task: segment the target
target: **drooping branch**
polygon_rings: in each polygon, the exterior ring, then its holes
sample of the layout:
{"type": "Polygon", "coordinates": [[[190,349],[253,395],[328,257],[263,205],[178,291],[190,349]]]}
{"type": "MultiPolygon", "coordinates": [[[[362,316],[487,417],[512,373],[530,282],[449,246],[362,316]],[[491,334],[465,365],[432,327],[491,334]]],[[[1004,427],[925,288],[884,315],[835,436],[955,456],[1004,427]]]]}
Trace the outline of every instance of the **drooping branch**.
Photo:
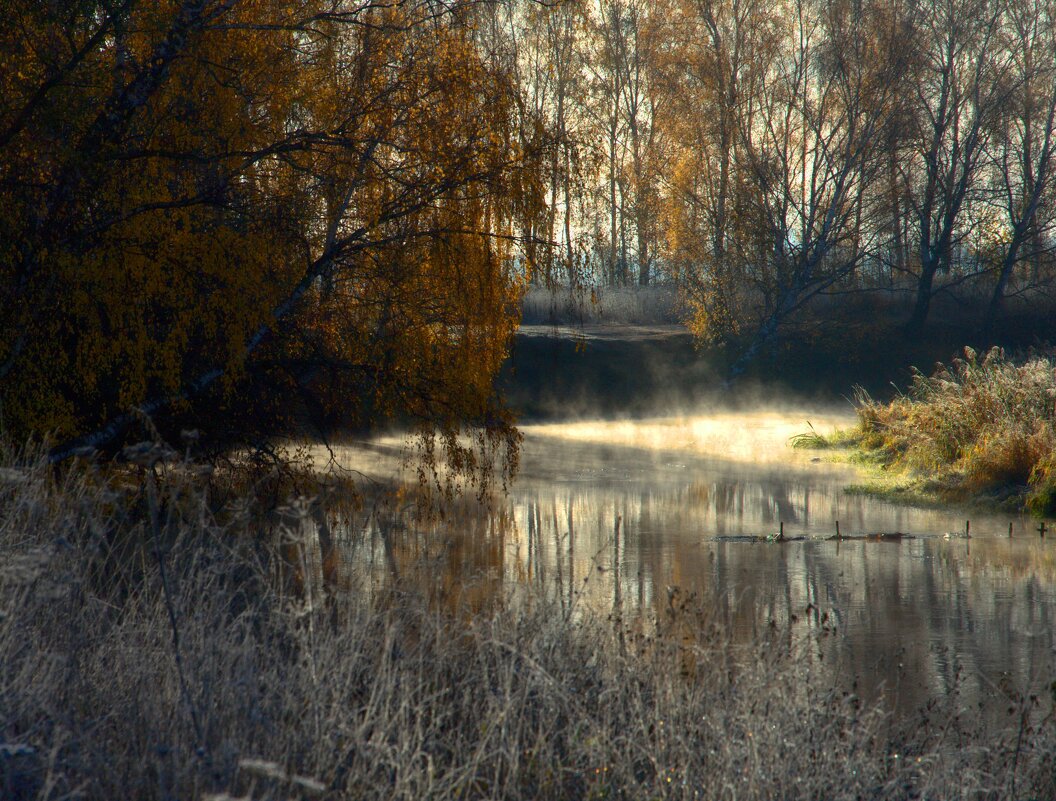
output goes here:
{"type": "MultiPolygon", "coordinates": [[[[459,178],[452,176],[411,202],[392,205],[370,226],[361,226],[338,238],[336,223],[332,223],[327,233],[327,245],[322,254],[311,263],[300,280],[278,305],[274,307],[268,320],[258,326],[247,340],[240,355],[240,362],[244,364],[283,320],[291,315],[318,280],[329,273],[338,261],[371,244],[369,236],[372,232],[400,219],[409,217],[426,209],[460,185],[482,182],[492,177],[491,173],[477,173],[459,178]]],[[[57,445],[49,451],[49,462],[58,463],[88,450],[97,450],[113,444],[131,425],[144,416],[150,416],[202,394],[226,374],[227,368],[218,366],[203,372],[178,392],[146,401],[134,409],[116,416],[95,431],[57,445]]],[[[377,144],[376,140],[361,156],[360,165],[362,170],[371,159],[377,144]]]]}

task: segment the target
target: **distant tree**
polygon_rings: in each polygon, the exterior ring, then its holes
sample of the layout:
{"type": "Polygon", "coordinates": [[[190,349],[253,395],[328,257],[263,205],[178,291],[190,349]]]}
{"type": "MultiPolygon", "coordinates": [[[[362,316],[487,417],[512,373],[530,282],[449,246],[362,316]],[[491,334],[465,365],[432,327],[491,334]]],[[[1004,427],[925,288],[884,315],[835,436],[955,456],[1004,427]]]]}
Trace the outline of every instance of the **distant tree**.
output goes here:
{"type": "Polygon", "coordinates": [[[607,280],[613,284],[627,284],[628,263],[625,167],[626,151],[624,146],[625,120],[623,110],[626,49],[626,0],[600,0],[591,30],[592,55],[588,62],[591,71],[592,101],[589,107],[598,128],[603,132],[608,230],[608,254],[605,267],[607,280]]]}
{"type": "Polygon", "coordinates": [[[1036,263],[1044,251],[1044,234],[1051,231],[1055,210],[1051,188],[1056,136],[1056,6],[1049,0],[1008,0],[999,37],[1001,49],[1009,54],[1010,64],[1005,76],[1006,89],[995,119],[988,152],[993,179],[998,186],[1004,231],[1001,237],[996,279],[987,313],[987,327],[992,328],[1001,312],[1014,270],[1022,261],[1029,259],[1036,263]]]}
{"type": "Polygon", "coordinates": [[[636,244],[634,256],[637,268],[636,283],[642,286],[648,285],[655,261],[658,217],[658,184],[663,168],[663,130],[657,123],[665,96],[658,88],[658,58],[666,28],[662,10],[656,3],[633,0],[625,4],[622,22],[612,36],[616,49],[614,67],[622,72],[620,106],[626,132],[623,146],[627,153],[627,171],[625,185],[631,198],[627,214],[633,223],[636,244]]]}
{"type": "Polygon", "coordinates": [[[906,192],[905,205],[911,215],[917,239],[915,301],[906,329],[916,333],[925,325],[936,290],[936,277],[950,272],[956,246],[970,238],[972,223],[968,213],[979,201],[981,162],[1007,87],[1005,80],[1010,53],[999,45],[1002,0],[945,0],[914,3],[912,9],[915,31],[906,50],[913,68],[910,123],[901,169],[906,192]]]}
{"type": "Polygon", "coordinates": [[[538,268],[532,277],[551,286],[560,278],[572,286],[580,282],[577,240],[573,221],[581,204],[583,181],[584,118],[582,111],[585,87],[583,56],[586,18],[581,2],[566,2],[554,5],[524,4],[510,22],[516,42],[519,84],[527,106],[531,108],[539,129],[547,139],[545,178],[549,190],[541,242],[546,256],[537,260],[538,268]]]}

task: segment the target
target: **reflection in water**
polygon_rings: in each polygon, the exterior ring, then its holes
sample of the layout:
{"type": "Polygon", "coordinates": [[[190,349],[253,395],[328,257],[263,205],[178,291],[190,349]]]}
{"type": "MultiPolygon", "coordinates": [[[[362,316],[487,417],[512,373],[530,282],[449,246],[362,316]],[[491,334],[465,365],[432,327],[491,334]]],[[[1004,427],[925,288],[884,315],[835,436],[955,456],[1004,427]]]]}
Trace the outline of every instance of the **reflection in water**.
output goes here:
{"type": "MultiPolygon", "coordinates": [[[[699,593],[735,633],[748,636],[771,624],[806,633],[824,632],[817,655],[834,670],[834,678],[872,694],[881,689],[897,708],[910,709],[930,694],[959,688],[966,698],[997,698],[1001,688],[1047,685],[1056,677],[1053,624],[1056,613],[1056,541],[1039,539],[1028,519],[972,515],[972,539],[964,539],[964,514],[899,507],[842,491],[857,475],[851,467],[817,461],[786,446],[788,436],[804,429],[803,417],[769,414],[527,427],[520,475],[510,494],[485,512],[466,501],[441,523],[412,535],[381,537],[375,524],[362,557],[428,578],[429,591],[479,608],[525,581],[555,590],[569,614],[581,605],[651,618],[662,611],[674,586],[699,593]],[[910,536],[882,542],[854,537],[896,531],[910,536]],[[788,542],[766,541],[782,524],[788,542]],[[830,541],[837,523],[847,539],[830,541]],[[386,563],[383,542],[393,543],[386,563]]],[[[397,467],[384,447],[353,466],[380,474],[397,467]]],[[[848,419],[813,419],[819,431],[848,419]]]]}

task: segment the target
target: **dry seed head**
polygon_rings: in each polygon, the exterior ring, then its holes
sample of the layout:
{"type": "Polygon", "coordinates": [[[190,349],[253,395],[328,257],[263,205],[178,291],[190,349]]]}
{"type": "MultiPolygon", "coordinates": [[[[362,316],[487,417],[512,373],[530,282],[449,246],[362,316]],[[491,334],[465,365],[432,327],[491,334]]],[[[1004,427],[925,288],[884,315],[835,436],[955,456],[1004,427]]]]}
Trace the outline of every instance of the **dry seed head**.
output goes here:
{"type": "Polygon", "coordinates": [[[7,483],[21,483],[30,477],[28,471],[12,468],[0,467],[0,482],[7,483]]]}
{"type": "Polygon", "coordinates": [[[253,759],[240,759],[239,768],[249,773],[295,785],[301,789],[310,793],[322,793],[326,791],[326,785],[312,778],[288,773],[277,763],[265,760],[253,759]]]}
{"type": "Polygon", "coordinates": [[[241,770],[268,778],[277,779],[284,782],[287,778],[287,774],[278,763],[257,759],[240,759],[238,765],[241,770]]]}
{"type": "Polygon", "coordinates": [[[36,580],[44,571],[50,561],[50,555],[45,549],[34,549],[23,553],[10,555],[0,565],[0,581],[18,584],[27,584],[36,580]]]}

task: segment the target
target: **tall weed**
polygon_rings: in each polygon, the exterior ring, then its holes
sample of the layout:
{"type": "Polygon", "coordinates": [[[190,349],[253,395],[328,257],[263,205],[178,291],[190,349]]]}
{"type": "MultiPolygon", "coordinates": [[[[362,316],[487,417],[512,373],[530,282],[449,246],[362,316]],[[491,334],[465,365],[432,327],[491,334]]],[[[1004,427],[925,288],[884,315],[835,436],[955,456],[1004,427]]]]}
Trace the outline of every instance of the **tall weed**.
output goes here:
{"type": "Polygon", "coordinates": [[[316,531],[305,502],[291,502],[273,513],[246,505],[219,510],[189,465],[153,465],[118,474],[89,467],[53,472],[39,455],[6,452],[0,479],[0,797],[14,801],[73,799],[226,799],[798,799],[1000,798],[1013,787],[1024,797],[1056,797],[1052,764],[1056,735],[1049,713],[1026,705],[1016,733],[965,726],[956,699],[942,699],[906,727],[815,673],[810,639],[801,645],[779,631],[739,644],[697,600],[675,591],[654,620],[626,624],[585,613],[570,620],[540,591],[473,615],[436,609],[422,591],[396,583],[378,587],[347,564],[341,586],[324,582],[316,531]]]}
{"type": "Polygon", "coordinates": [[[1050,471],[1045,466],[1056,451],[1056,432],[1053,413],[1056,400],[1056,376],[1052,357],[1035,354],[1020,364],[1008,358],[1000,348],[993,348],[980,358],[972,348],[964,348],[963,358],[955,358],[950,365],[938,364],[931,376],[916,371],[909,391],[888,404],[879,404],[863,392],[858,397],[858,443],[888,464],[906,469],[947,489],[952,495],[965,496],[978,493],[1027,493],[1047,482],[1050,471]]]}

